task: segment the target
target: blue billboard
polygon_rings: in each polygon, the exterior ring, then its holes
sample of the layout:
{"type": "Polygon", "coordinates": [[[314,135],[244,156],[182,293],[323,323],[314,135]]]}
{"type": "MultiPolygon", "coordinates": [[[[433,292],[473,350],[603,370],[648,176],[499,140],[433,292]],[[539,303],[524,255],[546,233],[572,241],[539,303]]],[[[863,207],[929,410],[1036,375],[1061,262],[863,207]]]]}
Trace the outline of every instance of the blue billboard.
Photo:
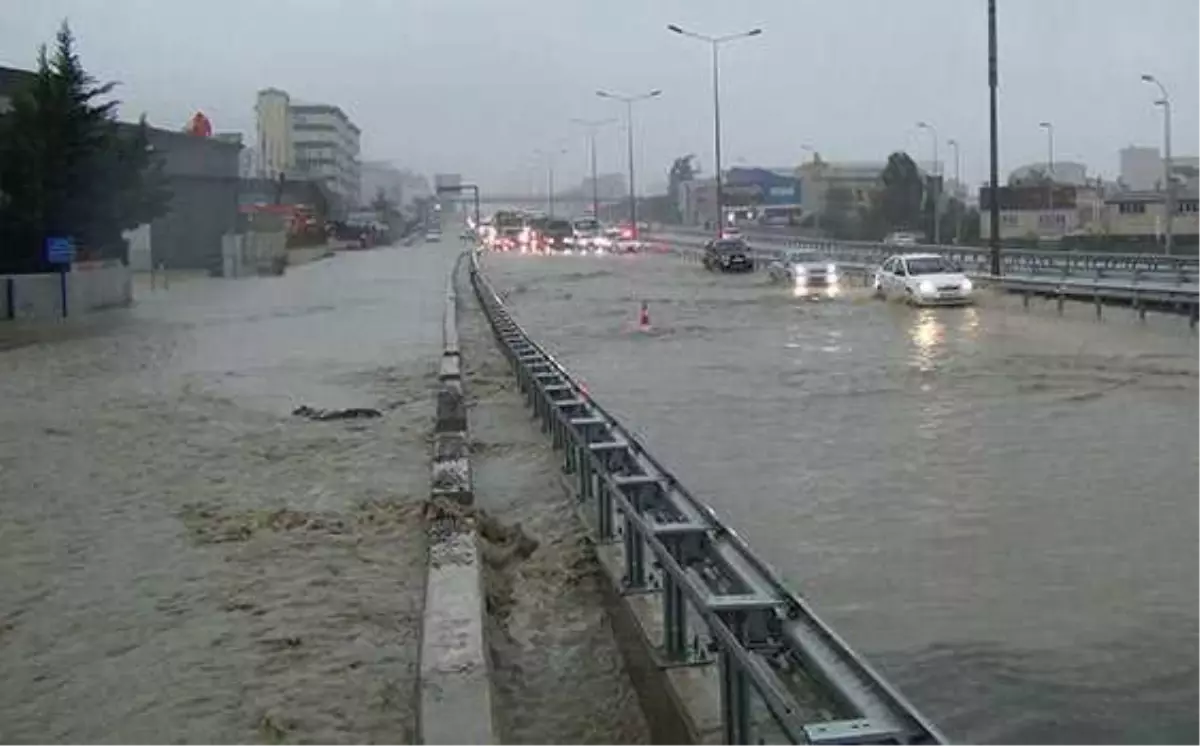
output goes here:
{"type": "Polygon", "coordinates": [[[733,168],[728,171],[723,190],[724,201],[731,206],[739,205],[769,207],[784,207],[799,206],[801,202],[801,185],[799,180],[791,176],[785,176],[773,171],[760,168],[733,168]]]}

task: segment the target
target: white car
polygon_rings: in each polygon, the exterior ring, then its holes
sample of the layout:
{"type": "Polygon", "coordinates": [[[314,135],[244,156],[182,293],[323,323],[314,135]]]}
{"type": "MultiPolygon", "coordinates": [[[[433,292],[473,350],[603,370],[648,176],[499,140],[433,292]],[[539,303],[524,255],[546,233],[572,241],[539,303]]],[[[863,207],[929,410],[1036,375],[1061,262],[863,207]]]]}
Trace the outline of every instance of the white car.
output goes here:
{"type": "Polygon", "coordinates": [[[874,288],[876,296],[886,299],[899,299],[913,305],[962,305],[973,303],[973,283],[958,266],[938,254],[916,253],[895,255],[889,258],[876,270],[874,277],[874,288]]]}
{"type": "Polygon", "coordinates": [[[897,246],[915,246],[919,243],[917,234],[907,232],[894,232],[885,237],[884,242],[886,245],[897,246]]]}
{"type": "Polygon", "coordinates": [[[786,282],[813,288],[823,288],[836,286],[839,279],[837,268],[833,262],[819,252],[799,249],[788,250],[777,259],[770,262],[767,268],[769,278],[774,282],[786,282]]]}

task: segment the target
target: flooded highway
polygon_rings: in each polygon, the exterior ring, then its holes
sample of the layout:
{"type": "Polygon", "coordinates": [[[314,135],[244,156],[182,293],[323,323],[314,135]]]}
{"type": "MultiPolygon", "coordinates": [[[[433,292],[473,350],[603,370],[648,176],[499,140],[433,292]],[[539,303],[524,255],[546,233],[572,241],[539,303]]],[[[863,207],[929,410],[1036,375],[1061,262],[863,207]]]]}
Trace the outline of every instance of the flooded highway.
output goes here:
{"type": "Polygon", "coordinates": [[[1143,324],[1118,309],[1097,323],[1089,306],[1068,306],[1064,318],[1040,302],[1026,312],[1012,299],[983,295],[978,308],[922,310],[874,301],[859,287],[834,300],[810,301],[767,283],[764,273],[726,277],[667,256],[553,257],[487,255],[485,269],[522,324],[585,383],[598,400],[640,435],[692,492],[712,505],[836,627],[954,740],[973,742],[1195,742],[1197,738],[1197,340],[1183,319],[1153,315],[1143,324]],[[638,306],[645,301],[652,320],[648,332],[637,329],[638,306]]]}
{"type": "Polygon", "coordinates": [[[419,510],[429,485],[427,440],[441,339],[442,290],[459,246],[444,244],[348,253],[274,277],[237,280],[177,276],[166,291],[138,279],[136,306],[65,326],[0,326],[0,668],[0,742],[412,742],[425,545],[419,510]],[[383,414],[373,419],[315,422],[290,414],[300,404],[320,408],[371,407],[383,414]]]}

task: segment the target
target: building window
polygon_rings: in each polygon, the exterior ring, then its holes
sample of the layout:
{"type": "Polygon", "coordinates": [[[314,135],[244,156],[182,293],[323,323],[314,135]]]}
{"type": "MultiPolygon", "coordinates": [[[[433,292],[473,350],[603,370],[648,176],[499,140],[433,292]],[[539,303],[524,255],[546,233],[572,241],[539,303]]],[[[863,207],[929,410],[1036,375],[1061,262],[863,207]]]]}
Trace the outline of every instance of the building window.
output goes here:
{"type": "Polygon", "coordinates": [[[1010,213],[1005,213],[1001,215],[1002,220],[1002,224],[1010,227],[1017,226],[1019,222],[1018,216],[1010,213]]]}
{"type": "Polygon", "coordinates": [[[1144,214],[1146,210],[1146,204],[1141,202],[1121,202],[1118,206],[1118,210],[1120,214],[1144,214]]]}
{"type": "Polygon", "coordinates": [[[1059,213],[1054,213],[1050,214],[1039,214],[1039,227],[1065,227],[1066,223],[1066,215],[1059,213]]]}
{"type": "Polygon", "coordinates": [[[1200,200],[1182,200],[1177,203],[1177,213],[1189,213],[1194,214],[1200,211],[1200,200]]]}

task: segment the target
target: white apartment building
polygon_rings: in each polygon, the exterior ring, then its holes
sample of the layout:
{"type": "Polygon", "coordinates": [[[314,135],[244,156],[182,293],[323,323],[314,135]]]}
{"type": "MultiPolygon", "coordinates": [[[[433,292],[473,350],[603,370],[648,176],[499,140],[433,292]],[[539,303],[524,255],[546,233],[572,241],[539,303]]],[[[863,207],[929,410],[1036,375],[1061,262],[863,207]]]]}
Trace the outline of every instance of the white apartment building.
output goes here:
{"type": "Polygon", "coordinates": [[[331,190],[343,198],[347,206],[357,206],[361,204],[360,130],[339,107],[325,104],[294,104],[290,107],[291,143],[297,170],[324,180],[331,190]]]}
{"type": "Polygon", "coordinates": [[[349,207],[359,206],[361,198],[360,130],[339,107],[331,105],[294,103],[286,92],[275,88],[267,88],[258,93],[256,108],[257,130],[256,166],[261,177],[275,179],[283,174],[320,180],[349,207]]]}

